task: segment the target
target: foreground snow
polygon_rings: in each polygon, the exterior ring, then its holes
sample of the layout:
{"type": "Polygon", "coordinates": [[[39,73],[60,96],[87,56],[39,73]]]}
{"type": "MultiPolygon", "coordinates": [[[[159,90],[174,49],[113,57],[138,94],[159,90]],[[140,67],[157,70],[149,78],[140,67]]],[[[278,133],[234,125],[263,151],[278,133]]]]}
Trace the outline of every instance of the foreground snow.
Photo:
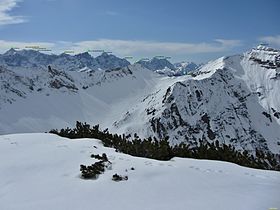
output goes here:
{"type": "Polygon", "coordinates": [[[259,170],[242,167],[234,164],[216,161],[174,158],[170,161],[159,161],[134,157],[116,152],[110,148],[104,148],[98,140],[71,140],[48,134],[15,134],[0,136],[0,210],[7,210],[17,209],[22,210],[38,209],[42,210],[57,209],[61,210],[96,209],[132,210],[159,209],[182,209],[249,210],[264,210],[274,207],[280,208],[280,172],[259,170]],[[90,154],[100,154],[105,152],[112,162],[112,170],[108,170],[96,180],[82,180],[79,176],[79,164],[92,164],[95,160],[90,158],[90,154]],[[114,182],[110,179],[115,172],[121,175],[128,175],[128,181],[120,182],[114,182]],[[129,170],[132,166],[136,170],[129,170]]]}

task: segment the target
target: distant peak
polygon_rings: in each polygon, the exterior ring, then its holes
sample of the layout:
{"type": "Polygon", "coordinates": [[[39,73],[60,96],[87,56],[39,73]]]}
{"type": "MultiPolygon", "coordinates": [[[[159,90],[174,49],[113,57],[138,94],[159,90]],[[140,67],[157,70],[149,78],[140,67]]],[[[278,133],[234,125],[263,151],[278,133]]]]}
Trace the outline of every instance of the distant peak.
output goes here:
{"type": "Polygon", "coordinates": [[[88,52],[85,52],[77,54],[74,56],[78,57],[82,57],[91,58],[92,57],[88,52]]]}
{"type": "Polygon", "coordinates": [[[256,49],[258,50],[267,51],[278,51],[278,50],[271,47],[270,48],[268,44],[264,44],[262,43],[258,45],[256,49]]]}
{"type": "Polygon", "coordinates": [[[120,58],[119,58],[116,56],[112,54],[107,52],[103,52],[102,54],[96,57],[97,58],[113,59],[122,59],[120,58]]]}
{"type": "Polygon", "coordinates": [[[168,60],[165,58],[164,58],[153,57],[152,60],[157,61],[167,60],[166,61],[168,60]]]}
{"type": "Polygon", "coordinates": [[[104,52],[99,56],[108,56],[110,55],[106,52],[104,52]]]}
{"type": "Polygon", "coordinates": [[[67,53],[64,52],[62,53],[58,56],[67,57],[71,57],[71,55],[67,53]]]}
{"type": "Polygon", "coordinates": [[[257,47],[257,49],[262,50],[264,50],[268,48],[268,44],[259,44],[257,47]]]}
{"type": "Polygon", "coordinates": [[[83,53],[76,54],[79,55],[90,55],[89,52],[81,52],[83,53]]]}
{"type": "Polygon", "coordinates": [[[17,51],[13,48],[10,49],[3,54],[5,55],[14,55],[17,51]]]}

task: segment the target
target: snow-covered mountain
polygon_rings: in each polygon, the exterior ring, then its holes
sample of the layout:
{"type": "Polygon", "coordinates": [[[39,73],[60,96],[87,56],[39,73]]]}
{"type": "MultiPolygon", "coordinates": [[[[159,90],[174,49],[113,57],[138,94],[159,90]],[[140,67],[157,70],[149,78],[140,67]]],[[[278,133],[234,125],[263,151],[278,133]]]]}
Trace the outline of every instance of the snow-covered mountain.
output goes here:
{"type": "Polygon", "coordinates": [[[142,65],[144,67],[148,69],[156,72],[163,75],[170,76],[180,76],[185,75],[190,72],[193,71],[197,70],[201,65],[198,65],[193,62],[182,62],[173,64],[168,61],[168,59],[154,57],[153,59],[149,60],[141,60],[135,63],[138,63],[142,65]]]}
{"type": "Polygon", "coordinates": [[[279,128],[280,120],[280,99],[279,95],[280,83],[279,71],[280,63],[280,52],[272,49],[261,46],[243,54],[229,57],[224,57],[208,63],[192,76],[185,76],[179,81],[174,82],[167,88],[159,87],[145,98],[141,101],[141,105],[137,104],[135,107],[131,107],[121,120],[115,122],[116,130],[129,133],[137,133],[143,136],[155,136],[158,138],[164,138],[168,136],[171,143],[177,144],[183,141],[194,145],[198,144],[198,140],[209,141],[218,140],[227,144],[231,144],[240,149],[245,148],[250,151],[254,151],[257,148],[263,150],[268,150],[276,153],[280,153],[280,132],[279,128]]]}
{"type": "Polygon", "coordinates": [[[127,60],[119,58],[115,56],[104,53],[94,58],[87,52],[82,53],[74,55],[63,53],[59,55],[51,54],[45,54],[40,52],[36,50],[16,50],[12,48],[2,55],[0,55],[0,65],[5,67],[22,68],[32,68],[45,67],[50,65],[54,68],[65,71],[84,71],[105,70],[109,69],[126,67],[131,64],[127,60]]]}
{"type": "Polygon", "coordinates": [[[112,132],[131,134],[136,133],[141,137],[153,136],[159,138],[168,137],[172,145],[184,142],[195,146],[201,141],[207,141],[211,142],[217,140],[221,142],[234,145],[239,150],[245,149],[253,152],[257,149],[280,154],[280,99],[279,95],[280,85],[280,51],[266,47],[260,46],[243,54],[220,58],[210,62],[191,75],[176,77],[166,77],[158,74],[138,64],[126,67],[102,71],[63,71],[53,67],[42,66],[35,67],[29,66],[29,60],[24,60],[18,55],[19,62],[26,65],[26,68],[17,68],[12,65],[0,67],[0,79],[1,83],[0,100],[0,133],[31,132],[40,132],[47,131],[53,128],[60,128],[68,126],[73,126],[76,120],[95,124],[99,123],[104,128],[108,127],[112,132]]]}
{"type": "Polygon", "coordinates": [[[160,161],[132,156],[117,152],[113,148],[104,147],[100,141],[93,139],[82,139],[72,140],[49,134],[13,134],[13,135],[0,135],[0,157],[1,161],[0,168],[0,210],[27,210],[34,209],[47,210],[51,209],[68,210],[89,210],[93,209],[106,210],[128,210],[159,209],[163,210],[178,209],[187,209],[244,210],[252,209],[261,210],[280,207],[280,173],[276,171],[259,170],[239,166],[235,164],[219,161],[199,160],[184,158],[174,158],[169,161],[160,161]],[[90,180],[80,179],[79,164],[91,165],[98,160],[91,158],[91,153],[96,155],[106,153],[108,158],[112,163],[111,168],[108,169],[96,179],[90,180]],[[112,182],[112,176],[116,173],[123,176],[128,176],[128,181],[112,182]]]}
{"type": "Polygon", "coordinates": [[[102,53],[102,54],[96,57],[96,61],[100,64],[101,68],[105,70],[119,68],[125,67],[131,64],[125,59],[122,59],[115,56],[116,55],[109,54],[105,52],[102,53]]]}
{"type": "Polygon", "coordinates": [[[60,71],[51,67],[41,68],[20,69],[16,68],[8,69],[5,67],[0,67],[0,111],[1,115],[0,126],[0,133],[30,132],[45,131],[55,127],[70,126],[77,120],[93,123],[99,123],[106,122],[103,126],[113,124],[112,119],[116,120],[120,118],[116,115],[121,114],[128,109],[129,103],[132,103],[134,97],[138,98],[140,95],[149,93],[149,89],[154,87],[155,82],[160,75],[154,73],[149,70],[141,68],[139,64],[123,68],[101,71],[84,71],[80,72],[72,71],[60,71]]]}
{"type": "Polygon", "coordinates": [[[150,60],[141,60],[135,63],[141,64],[144,67],[150,70],[154,71],[161,70],[167,68],[171,70],[175,70],[175,68],[173,64],[168,61],[168,60],[164,58],[159,58],[155,57],[150,60]]]}
{"type": "Polygon", "coordinates": [[[202,64],[199,64],[199,65],[193,62],[188,62],[182,61],[184,62],[179,62],[174,64],[175,69],[176,67],[176,73],[174,74],[179,75],[185,75],[190,72],[197,70],[198,68],[202,66],[202,64]]]}
{"type": "Polygon", "coordinates": [[[167,67],[154,71],[156,72],[163,75],[170,76],[181,76],[192,73],[197,70],[202,66],[202,64],[198,65],[192,62],[181,62],[179,63],[175,63],[174,65],[174,69],[171,69],[167,67]]]}

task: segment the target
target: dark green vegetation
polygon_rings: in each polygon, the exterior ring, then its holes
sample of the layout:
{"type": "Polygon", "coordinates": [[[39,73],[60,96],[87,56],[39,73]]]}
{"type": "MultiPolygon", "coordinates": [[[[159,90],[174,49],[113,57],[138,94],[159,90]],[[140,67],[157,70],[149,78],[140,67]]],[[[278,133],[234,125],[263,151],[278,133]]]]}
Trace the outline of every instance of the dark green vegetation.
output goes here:
{"type": "Polygon", "coordinates": [[[124,181],[128,180],[128,176],[121,176],[117,174],[115,174],[112,176],[112,180],[114,181],[118,181],[116,182],[120,181],[124,181]]]}
{"type": "MultiPolygon", "coordinates": [[[[129,140],[133,137],[127,137],[124,135],[111,134],[107,129],[103,131],[100,130],[98,125],[91,127],[88,123],[83,123],[76,121],[76,127],[72,129],[68,128],[59,130],[52,130],[49,132],[60,136],[73,139],[80,138],[93,138],[100,139],[106,147],[111,147],[116,149],[116,151],[132,155],[134,156],[150,158],[160,160],[169,160],[174,157],[183,157],[201,159],[205,159],[226,161],[249,167],[263,169],[276,170],[280,171],[280,157],[274,154],[269,153],[265,153],[259,150],[256,150],[255,157],[246,150],[242,152],[236,150],[232,145],[221,144],[217,141],[214,142],[200,141],[196,147],[191,147],[184,143],[171,147],[169,144],[168,139],[159,140],[150,138],[141,140],[135,133],[132,140],[129,140]]],[[[87,177],[89,175],[85,173],[87,177]]]]}
{"type": "Polygon", "coordinates": [[[85,179],[97,179],[100,174],[104,173],[106,167],[107,169],[111,163],[108,159],[105,153],[103,153],[102,156],[98,155],[91,155],[91,157],[97,159],[101,161],[96,162],[90,166],[80,165],[81,177],[85,179]]]}

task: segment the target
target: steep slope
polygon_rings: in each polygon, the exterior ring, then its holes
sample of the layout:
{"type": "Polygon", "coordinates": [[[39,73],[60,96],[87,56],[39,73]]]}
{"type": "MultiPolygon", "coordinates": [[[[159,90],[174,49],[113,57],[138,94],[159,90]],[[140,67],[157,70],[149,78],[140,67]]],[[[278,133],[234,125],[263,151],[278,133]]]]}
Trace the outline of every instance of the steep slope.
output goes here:
{"type": "Polygon", "coordinates": [[[0,124],[0,133],[31,132],[42,132],[47,131],[53,128],[59,128],[67,126],[73,126],[76,120],[92,123],[99,123],[105,126],[112,125],[112,123],[120,118],[121,114],[126,112],[128,108],[131,104],[135,104],[136,98],[146,95],[160,77],[160,76],[146,69],[141,68],[139,64],[119,69],[115,69],[103,71],[87,72],[69,72],[59,71],[53,68],[45,69],[39,69],[9,70],[0,66],[1,73],[0,76],[1,81],[0,104],[0,113],[1,117],[0,124]]]}
{"type": "Polygon", "coordinates": [[[162,138],[169,137],[170,142],[174,144],[185,142],[195,146],[200,141],[210,141],[218,140],[225,143],[233,145],[239,149],[246,149],[254,152],[256,148],[265,151],[270,151],[280,154],[280,139],[279,120],[278,115],[280,107],[279,99],[276,95],[280,88],[280,81],[278,77],[279,71],[279,51],[263,47],[259,47],[242,55],[221,58],[215,61],[210,62],[193,75],[195,77],[188,76],[182,77],[182,81],[178,81],[167,87],[163,88],[156,88],[156,91],[144,98],[137,106],[133,107],[125,114],[121,120],[115,122],[116,131],[131,133],[138,133],[142,137],[154,136],[158,138],[162,138]],[[134,122],[142,122],[137,124],[134,122]]]}
{"type": "Polygon", "coordinates": [[[7,103],[11,104],[16,101],[20,99],[25,99],[29,95],[35,93],[44,93],[47,89],[54,90],[60,89],[63,92],[67,91],[74,92],[78,90],[74,83],[73,78],[65,72],[58,71],[49,67],[48,70],[40,68],[37,68],[36,71],[26,69],[22,70],[10,70],[4,67],[0,67],[0,79],[1,83],[0,88],[1,91],[0,96],[0,109],[7,103]]]}
{"type": "Polygon", "coordinates": [[[279,195],[280,191],[280,173],[275,171],[258,170],[243,167],[230,163],[215,161],[175,158],[169,161],[159,161],[131,156],[116,152],[112,149],[103,147],[100,141],[83,139],[71,140],[48,134],[19,134],[15,135],[0,135],[0,159],[3,160],[0,165],[0,209],[7,210],[26,210],[35,209],[46,210],[50,209],[85,210],[95,209],[106,210],[113,209],[117,210],[170,209],[201,209],[230,210],[245,210],[249,209],[260,210],[280,207],[279,195]],[[106,153],[113,166],[95,180],[84,180],[80,178],[79,165],[84,164],[89,165],[97,161],[89,155],[106,153]],[[127,181],[116,182],[112,181],[112,177],[115,173],[129,176],[127,181]],[[131,170],[132,166],[136,170],[131,170]]]}
{"type": "Polygon", "coordinates": [[[103,128],[109,128],[113,133],[137,134],[142,138],[152,136],[159,138],[168,138],[172,145],[182,142],[195,146],[201,141],[207,141],[212,142],[217,140],[223,143],[231,144],[241,150],[245,149],[254,153],[256,149],[280,154],[280,101],[278,92],[280,88],[279,68],[280,64],[280,52],[270,48],[261,46],[241,55],[220,58],[207,64],[193,74],[179,77],[164,77],[149,70],[138,64],[104,71],[62,71],[58,69],[41,66],[34,68],[29,66],[28,59],[25,68],[9,67],[0,67],[1,71],[0,114],[0,133],[31,132],[43,132],[55,128],[60,128],[74,125],[76,120],[95,124],[99,123],[103,128]]]}

